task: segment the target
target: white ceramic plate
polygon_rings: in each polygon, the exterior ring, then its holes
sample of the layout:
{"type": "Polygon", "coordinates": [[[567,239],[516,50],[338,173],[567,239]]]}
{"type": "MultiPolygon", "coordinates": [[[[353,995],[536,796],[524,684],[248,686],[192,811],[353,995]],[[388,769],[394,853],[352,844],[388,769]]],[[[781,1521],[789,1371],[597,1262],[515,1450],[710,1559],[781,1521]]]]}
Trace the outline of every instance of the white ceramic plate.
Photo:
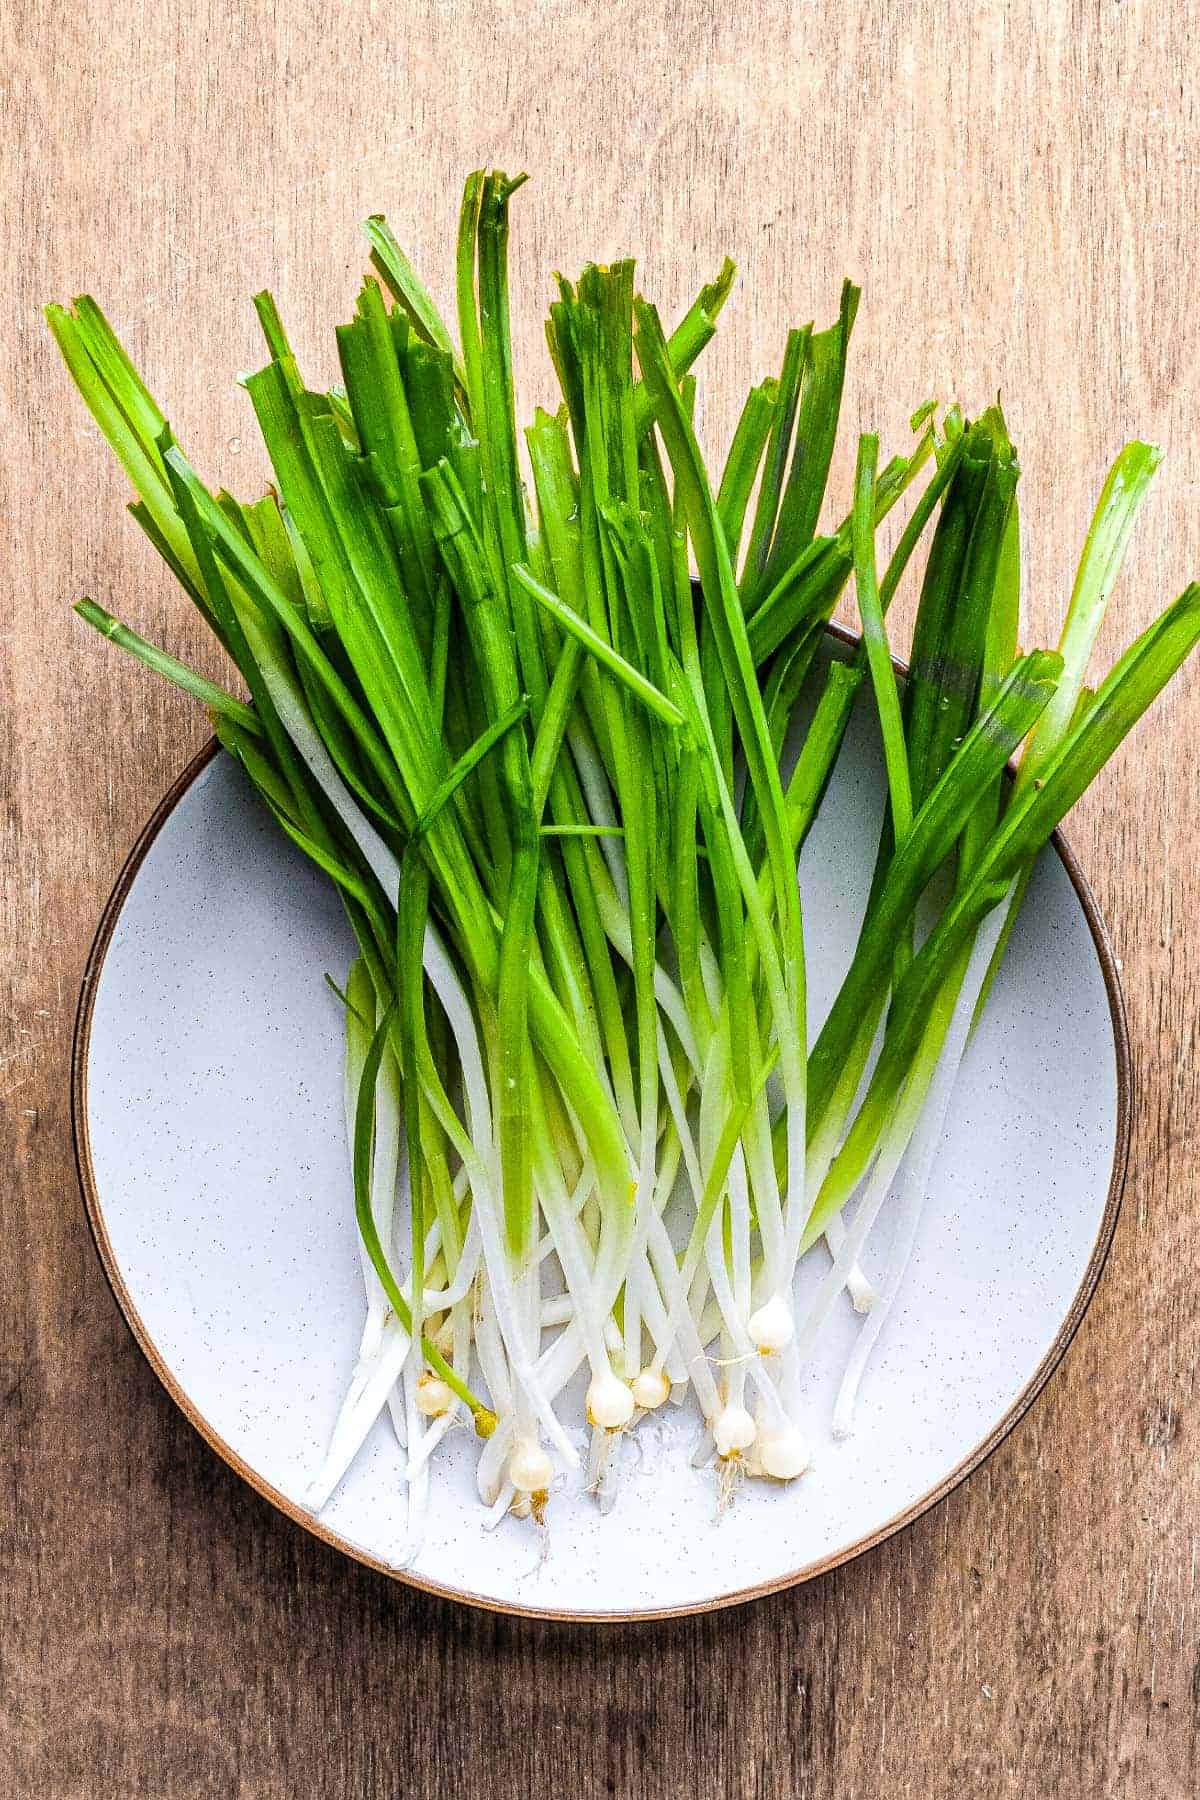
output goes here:
{"type": "MultiPolygon", "coordinates": [[[[291,1516],[364,1561],[391,1569],[405,1539],[391,1427],[383,1420],[318,1522],[300,1499],[322,1456],[353,1360],[361,1323],[361,1282],[342,1118],[341,1018],[321,975],[343,976],[352,943],[329,884],[282,840],[233,764],[210,747],[186,771],[155,813],[120,878],[94,945],[80,1006],[74,1072],[76,1142],[85,1197],[106,1270],[135,1335],[171,1394],[217,1451],[291,1516]]],[[[856,1434],[840,1443],[828,1431],[832,1400],[857,1327],[848,1303],[827,1330],[809,1380],[806,1424],[817,1450],[814,1470],[787,1489],[749,1483],[718,1521],[713,1474],[689,1467],[695,1421],[670,1409],[643,1422],[616,1510],[604,1518],[581,1492],[554,1494],[546,1560],[530,1526],[510,1520],[488,1535],[473,1486],[473,1442],[454,1433],[438,1454],[426,1548],[404,1579],[481,1605],[578,1617],[647,1616],[719,1606],[807,1578],[892,1533],[946,1493],[1016,1423],[1063,1352],[1091,1294],[1115,1225],[1126,1152],[1128,1075],[1120,996],[1103,927],[1070,855],[1061,843],[1044,854],[987,1015],[964,1061],[909,1275],[862,1388],[856,1434]]],[[[883,780],[870,705],[861,706],[801,866],[815,1023],[822,1018],[852,949],[877,842],[883,780]]],[[[890,1225],[885,1211],[864,1259],[870,1271],[885,1266],[890,1225]]]]}

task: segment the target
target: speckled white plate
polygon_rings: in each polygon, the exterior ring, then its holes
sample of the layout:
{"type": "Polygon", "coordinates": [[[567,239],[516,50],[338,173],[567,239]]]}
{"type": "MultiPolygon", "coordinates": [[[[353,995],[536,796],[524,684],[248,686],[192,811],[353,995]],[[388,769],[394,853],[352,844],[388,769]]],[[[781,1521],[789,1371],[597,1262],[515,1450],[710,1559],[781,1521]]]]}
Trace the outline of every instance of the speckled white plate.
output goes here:
{"type": "MultiPolygon", "coordinates": [[[[231,761],[209,746],[160,804],[127,863],[102,921],[84,980],[74,1058],[74,1117],[82,1187],[105,1268],[136,1337],[169,1391],[218,1453],[295,1520],[373,1566],[392,1569],[405,1535],[390,1426],[383,1420],[319,1522],[300,1501],[323,1453],[354,1357],[361,1323],[361,1282],[342,1118],[341,1020],[322,973],[344,974],[352,943],[330,886],[280,837],[231,761]]],[[[1118,984],[1102,922],[1062,841],[1044,854],[989,1010],[964,1062],[907,1282],[863,1384],[855,1436],[837,1443],[828,1431],[832,1402],[857,1324],[848,1304],[827,1329],[807,1387],[806,1424],[817,1450],[814,1470],[787,1489],[749,1484],[718,1521],[713,1474],[689,1467],[695,1420],[669,1409],[642,1424],[617,1508],[604,1518],[580,1492],[555,1493],[546,1560],[529,1525],[510,1520],[488,1535],[473,1488],[473,1442],[453,1433],[437,1456],[426,1548],[403,1579],[482,1605],[565,1616],[642,1617],[719,1606],[807,1578],[891,1534],[949,1491],[1019,1419],[1063,1353],[1094,1287],[1115,1225],[1127,1149],[1128,1064],[1118,984]]],[[[860,707],[801,868],[815,1021],[822,1018],[851,950],[876,847],[883,781],[869,701],[860,707]]],[[[886,1264],[890,1223],[885,1211],[863,1261],[876,1272],[886,1264]]]]}

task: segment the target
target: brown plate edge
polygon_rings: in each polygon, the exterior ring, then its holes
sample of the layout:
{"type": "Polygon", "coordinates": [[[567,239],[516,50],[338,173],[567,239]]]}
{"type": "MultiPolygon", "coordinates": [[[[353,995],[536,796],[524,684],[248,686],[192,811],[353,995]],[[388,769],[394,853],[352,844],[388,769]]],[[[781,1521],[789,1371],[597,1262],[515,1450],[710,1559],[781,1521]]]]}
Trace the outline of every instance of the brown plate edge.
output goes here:
{"type": "MultiPolygon", "coordinates": [[[[1117,1114],[1112,1173],[1103,1217],[1087,1268],[1057,1335],[1033,1376],[989,1434],[933,1489],[870,1534],[830,1556],[768,1581],[713,1599],[672,1607],[624,1612],[596,1612],[524,1606],[449,1587],[383,1563],[334,1532],[263,1479],[208,1425],[165,1365],[127,1289],[106,1229],[92,1164],[87,1119],[87,1062],[95,997],[105,958],[126,898],[148,852],[170,814],[221,748],[214,737],[192,758],[157,805],[128,854],[106,904],[86,960],[73,1033],[70,1072],[70,1107],[75,1159],[89,1226],[105,1276],[135,1341],[168,1394],[211,1448],[263,1498],[315,1537],[374,1570],[415,1589],[492,1612],[576,1623],[623,1624],[700,1614],[742,1604],[806,1582],[848,1562],[896,1534],[944,1499],[987,1459],[1031,1407],[1064,1356],[1091,1301],[1111,1248],[1127,1177],[1132,1121],[1133,1077],[1125,1006],[1116,959],[1106,926],[1087,879],[1061,830],[1050,839],[1076,892],[1100,962],[1110,1010],[1117,1072],[1117,1114]]],[[[830,632],[844,644],[858,641],[834,626],[830,632]]]]}

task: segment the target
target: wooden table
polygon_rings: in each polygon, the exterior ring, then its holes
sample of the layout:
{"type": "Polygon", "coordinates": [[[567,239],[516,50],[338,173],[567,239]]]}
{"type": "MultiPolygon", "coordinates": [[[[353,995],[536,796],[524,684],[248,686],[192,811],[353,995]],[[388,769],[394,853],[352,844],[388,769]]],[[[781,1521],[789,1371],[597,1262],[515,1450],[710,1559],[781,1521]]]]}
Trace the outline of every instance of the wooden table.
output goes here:
{"type": "Polygon", "coordinates": [[[744,279],[704,373],[704,434],[726,439],[738,389],[773,366],[787,323],[831,314],[844,270],[865,280],[845,422],[900,442],[908,410],[931,392],[978,407],[1000,390],[1023,455],[1030,641],[1053,634],[1091,501],[1119,443],[1136,433],[1170,446],[1103,648],[1127,637],[1200,567],[1200,358],[1195,24],[1182,0],[752,4],[711,8],[694,0],[476,6],[421,0],[349,8],[203,0],[183,15],[129,0],[11,0],[0,27],[5,117],[2,417],[6,1005],[0,1047],[8,1163],[0,1192],[0,1792],[16,1800],[552,1794],[866,1800],[957,1795],[1166,1800],[1200,1785],[1198,1620],[1196,1032],[1200,672],[1192,669],[1070,824],[1122,956],[1139,1085],[1130,1186],[1108,1274],[1063,1369],[991,1463],[900,1538],[807,1588],[708,1619],[599,1631],[507,1621],[424,1599],[354,1566],[272,1513],[193,1435],[133,1347],[98,1268],[77,1195],[68,1124],[68,1045],[81,967],[102,902],[141,820],[206,732],[198,713],[88,637],[66,609],[84,590],[217,673],[196,621],[120,509],[125,487],[57,364],[38,307],[85,287],[102,299],[202,469],[251,490],[264,471],[233,374],[260,357],[248,296],[269,282],[310,366],[333,378],[331,323],[345,316],[364,254],[356,222],[383,208],[444,300],[460,177],[484,160],[536,175],[517,207],[514,289],[522,397],[548,391],[539,330],[548,269],[631,250],[668,315],[732,252],[744,279]]]}

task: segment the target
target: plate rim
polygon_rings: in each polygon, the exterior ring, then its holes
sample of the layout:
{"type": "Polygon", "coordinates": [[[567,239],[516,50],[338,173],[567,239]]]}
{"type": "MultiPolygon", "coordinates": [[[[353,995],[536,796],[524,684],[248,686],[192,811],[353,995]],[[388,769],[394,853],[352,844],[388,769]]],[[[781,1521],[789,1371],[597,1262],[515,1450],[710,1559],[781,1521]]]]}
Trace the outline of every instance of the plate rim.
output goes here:
{"type": "MultiPolygon", "coordinates": [[[[1133,1072],[1126,1012],[1118,964],[1105,920],[1077,857],[1060,828],[1050,840],[1073,887],[1091,935],[1103,977],[1113,1033],[1117,1084],[1115,1134],[1112,1168],[1103,1214],[1086,1268],[1056,1335],[1029,1380],[992,1428],[942,1480],[880,1526],[840,1550],[771,1579],[712,1598],[665,1607],[615,1611],[554,1608],[499,1600],[388,1565],[328,1526],[261,1476],[212,1427],[168,1368],[129,1291],[108,1234],[91,1155],[87,1107],[87,1068],[95,1000],[110,944],[132,886],[155,840],[186,794],[222,750],[214,736],[185,765],[150,814],[126,856],[102,912],[85,961],[73,1029],[70,1062],[70,1113],[75,1162],[89,1229],[105,1279],[135,1343],[172,1401],[211,1449],[264,1500],[311,1535],[370,1569],[410,1588],[493,1613],[579,1624],[634,1624],[723,1610],[804,1584],[860,1556],[908,1527],[947,1497],[994,1453],[1027,1413],[1061,1363],[1092,1300],[1112,1247],[1128,1173],[1133,1103],[1133,1072]]],[[[858,636],[832,624],[828,633],[845,646],[857,646],[858,636]]]]}

